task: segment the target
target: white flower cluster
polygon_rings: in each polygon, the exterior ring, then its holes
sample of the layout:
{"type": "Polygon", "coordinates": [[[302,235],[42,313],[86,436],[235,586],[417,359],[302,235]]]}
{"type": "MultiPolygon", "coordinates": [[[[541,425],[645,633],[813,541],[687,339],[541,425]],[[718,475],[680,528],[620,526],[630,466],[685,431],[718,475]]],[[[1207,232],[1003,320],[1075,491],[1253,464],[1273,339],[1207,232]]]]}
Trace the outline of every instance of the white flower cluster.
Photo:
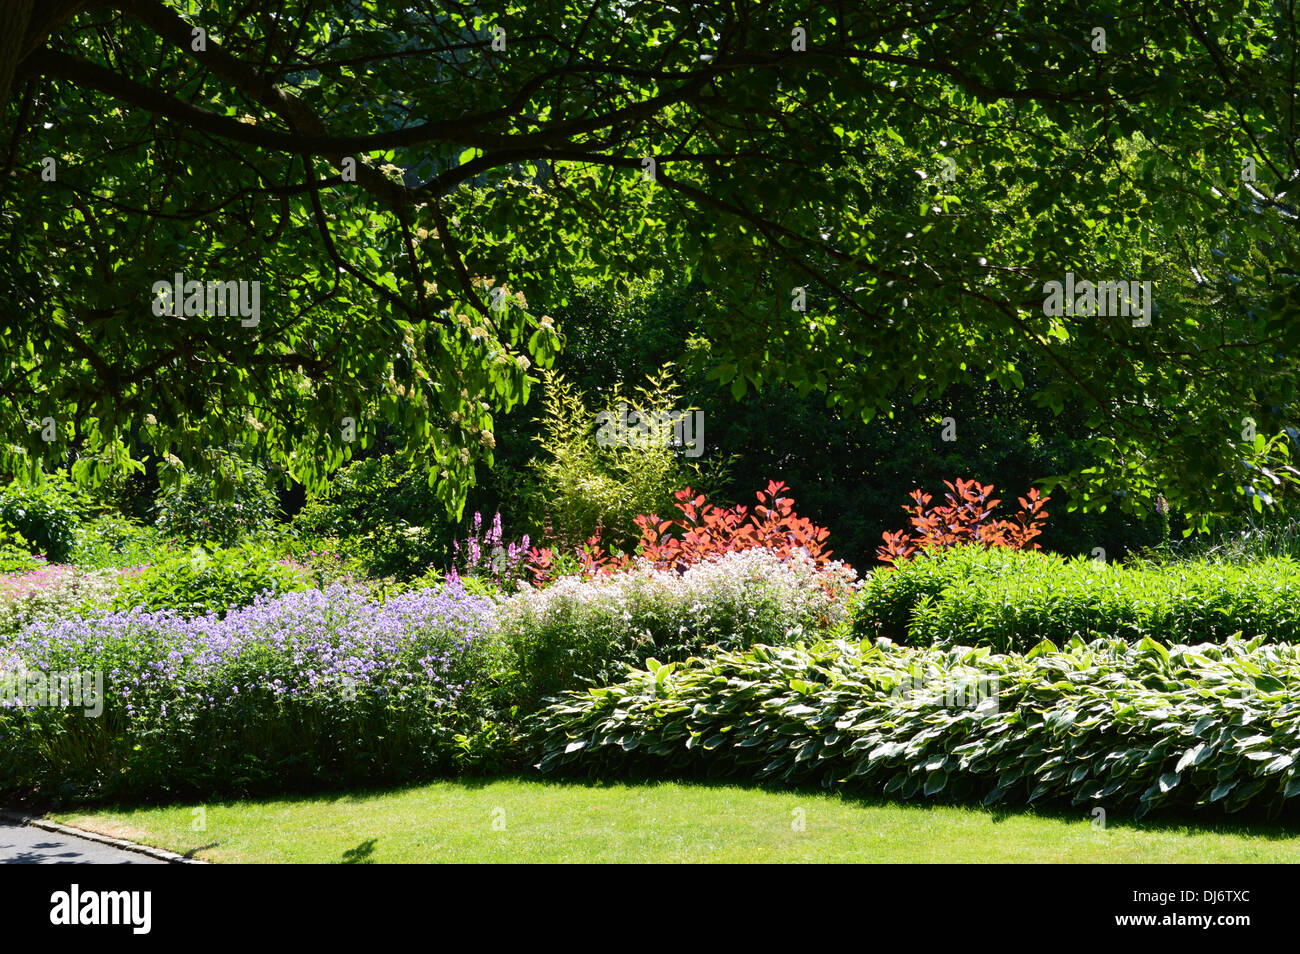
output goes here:
{"type": "Polygon", "coordinates": [[[757,643],[784,644],[843,623],[848,613],[847,598],[857,584],[855,571],[837,562],[819,570],[811,560],[800,555],[787,560],[764,548],[728,553],[716,560],[698,564],[681,573],[656,569],[643,560],[623,571],[596,578],[566,577],[543,589],[527,587],[502,602],[499,624],[507,637],[517,641],[590,645],[594,641],[608,644],[616,656],[620,646],[641,655],[690,653],[714,645],[735,649],[757,643]]]}
{"type": "Polygon", "coordinates": [[[0,634],[16,632],[36,620],[66,618],[106,609],[119,589],[118,573],[111,570],[85,570],[68,566],[57,566],[25,574],[10,574],[0,586],[0,634]]]}

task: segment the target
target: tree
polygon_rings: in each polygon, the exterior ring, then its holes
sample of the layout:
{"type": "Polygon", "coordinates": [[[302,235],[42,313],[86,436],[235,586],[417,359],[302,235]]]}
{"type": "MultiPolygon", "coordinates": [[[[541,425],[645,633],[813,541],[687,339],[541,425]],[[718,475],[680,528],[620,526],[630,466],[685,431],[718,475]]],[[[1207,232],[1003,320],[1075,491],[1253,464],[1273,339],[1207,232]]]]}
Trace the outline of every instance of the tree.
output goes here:
{"type": "Polygon", "coordinates": [[[1206,514],[1226,507],[1250,478],[1283,481],[1300,339],[1292,170],[1300,169],[1293,107],[1294,11],[1259,1],[1141,8],[1119,3],[669,4],[658,2],[401,3],[250,0],[235,8],[146,0],[87,1],[6,7],[0,65],[6,147],[0,180],[5,252],[0,262],[3,428],[12,445],[8,466],[78,458],[82,477],[124,467],[142,444],[201,467],[212,448],[240,441],[317,483],[381,417],[400,424],[449,505],[460,505],[477,460],[491,460],[493,412],[528,397],[532,367],[550,362],[559,339],[547,312],[563,306],[576,279],[615,283],[660,271],[709,286],[703,308],[721,378],[737,393],[779,379],[870,418],[906,385],[922,399],[964,379],[1018,385],[1020,356],[1030,349],[1055,375],[1041,398],[1056,410],[1082,404],[1106,467],[1073,475],[1102,507],[1120,487],[1135,504],[1160,492],[1174,505],[1206,514]],[[1151,282],[1143,314],[1048,313],[1045,284],[1079,280],[1151,282]],[[174,274],[188,281],[261,282],[260,315],[223,316],[181,288],[189,314],[154,313],[174,274]]]}

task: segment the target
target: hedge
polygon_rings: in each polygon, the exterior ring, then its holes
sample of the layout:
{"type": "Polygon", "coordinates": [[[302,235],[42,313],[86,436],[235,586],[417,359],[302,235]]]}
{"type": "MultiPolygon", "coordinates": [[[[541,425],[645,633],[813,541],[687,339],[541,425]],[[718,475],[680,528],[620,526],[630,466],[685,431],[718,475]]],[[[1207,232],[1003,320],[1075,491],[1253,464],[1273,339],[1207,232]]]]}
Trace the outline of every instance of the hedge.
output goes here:
{"type": "Polygon", "coordinates": [[[1045,554],[961,548],[905,562],[900,568],[879,570],[866,580],[853,610],[855,638],[885,637],[915,645],[980,645],[1006,652],[1025,652],[1045,638],[1062,645],[1077,636],[1087,639],[1114,637],[1137,641],[1148,637],[1163,642],[1222,642],[1235,634],[1249,639],[1261,635],[1271,642],[1300,642],[1300,563],[1284,558],[1270,558],[1243,565],[1207,563],[1126,566],[1081,559],[1066,561],[1045,554]]]}

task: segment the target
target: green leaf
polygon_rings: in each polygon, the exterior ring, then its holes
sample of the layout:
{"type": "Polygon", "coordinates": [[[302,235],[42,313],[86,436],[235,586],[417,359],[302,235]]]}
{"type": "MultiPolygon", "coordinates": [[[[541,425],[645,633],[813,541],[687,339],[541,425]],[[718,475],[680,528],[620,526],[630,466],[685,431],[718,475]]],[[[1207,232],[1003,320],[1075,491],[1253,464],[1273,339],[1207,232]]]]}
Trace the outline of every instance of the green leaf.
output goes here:
{"type": "Polygon", "coordinates": [[[1295,761],[1294,757],[1288,754],[1284,754],[1278,756],[1261,769],[1261,774],[1265,775],[1274,774],[1290,767],[1295,761]]]}
{"type": "Polygon", "coordinates": [[[930,773],[927,777],[924,787],[924,795],[929,796],[936,794],[944,789],[948,779],[948,772],[941,770],[930,773]]]}
{"type": "Polygon", "coordinates": [[[1189,765],[1193,763],[1205,748],[1204,743],[1200,743],[1187,750],[1180,759],[1175,768],[1175,773],[1180,773],[1189,765]]]}
{"type": "Polygon", "coordinates": [[[1227,795],[1238,783],[1238,779],[1234,779],[1218,784],[1212,791],[1209,797],[1209,802],[1214,802],[1219,801],[1227,795]]]}

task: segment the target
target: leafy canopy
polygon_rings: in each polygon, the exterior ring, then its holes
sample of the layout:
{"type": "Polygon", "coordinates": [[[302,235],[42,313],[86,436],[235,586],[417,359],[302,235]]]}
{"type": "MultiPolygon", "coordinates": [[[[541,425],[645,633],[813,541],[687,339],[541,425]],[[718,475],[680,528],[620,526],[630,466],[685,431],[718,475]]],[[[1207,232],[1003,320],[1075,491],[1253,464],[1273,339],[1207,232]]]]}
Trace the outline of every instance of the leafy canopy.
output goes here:
{"type": "Polygon", "coordinates": [[[579,280],[618,284],[657,272],[699,282],[718,375],[739,396],[769,380],[786,380],[852,414],[884,414],[901,384],[923,399],[960,380],[1018,385],[1026,353],[1053,370],[1041,399],[1055,409],[1082,405],[1105,466],[1057,477],[1086,488],[1085,504],[1136,506],[1160,493],[1181,509],[1210,515],[1247,491],[1262,509],[1288,484],[1300,329],[1295,205],[1295,11],[1254,0],[1176,6],[1061,2],[982,7],[944,1],[870,4],[592,2],[251,2],[229,5],[142,0],[18,1],[0,13],[0,220],[0,428],[9,469],[75,461],[79,477],[99,480],[150,450],[197,468],[220,468],[212,449],[239,445],[313,484],[371,440],[377,420],[396,422],[448,506],[461,507],[478,461],[491,462],[493,414],[527,398],[534,368],[549,363],[561,341],[551,319],[579,280]],[[259,281],[260,318],[154,314],[156,281],[259,281]],[[1045,282],[1079,280],[1151,282],[1150,324],[1122,315],[1044,313],[1045,282]]]}

